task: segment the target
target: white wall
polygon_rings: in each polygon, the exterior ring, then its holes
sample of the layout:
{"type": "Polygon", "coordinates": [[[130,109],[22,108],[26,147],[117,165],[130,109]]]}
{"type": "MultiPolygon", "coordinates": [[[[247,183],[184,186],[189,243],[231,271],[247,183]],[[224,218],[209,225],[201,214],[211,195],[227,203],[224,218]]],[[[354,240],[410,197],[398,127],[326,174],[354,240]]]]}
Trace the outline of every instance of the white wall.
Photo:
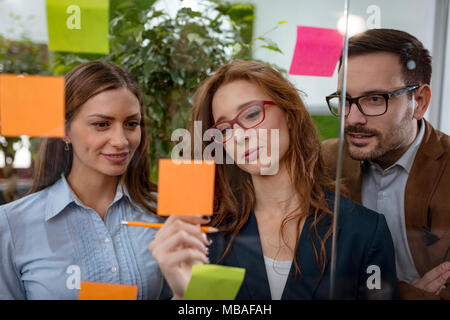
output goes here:
{"type": "Polygon", "coordinates": [[[0,34],[14,40],[20,40],[23,33],[26,34],[27,37],[36,42],[43,43],[47,43],[48,41],[46,18],[45,0],[0,0],[0,34]],[[17,20],[10,16],[11,12],[15,15],[19,15],[21,19],[17,20]]]}
{"type": "Polygon", "coordinates": [[[442,107],[440,115],[440,130],[449,135],[450,135],[450,5],[448,11],[447,33],[446,48],[446,55],[444,69],[445,67],[443,83],[442,102],[442,107]]]}

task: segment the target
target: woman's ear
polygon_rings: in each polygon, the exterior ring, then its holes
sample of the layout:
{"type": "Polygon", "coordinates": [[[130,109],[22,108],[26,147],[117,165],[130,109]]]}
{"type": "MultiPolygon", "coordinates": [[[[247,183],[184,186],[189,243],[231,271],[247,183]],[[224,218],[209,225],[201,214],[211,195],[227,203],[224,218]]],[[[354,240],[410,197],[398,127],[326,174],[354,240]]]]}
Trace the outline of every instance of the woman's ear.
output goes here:
{"type": "Polygon", "coordinates": [[[286,122],[286,124],[289,130],[290,130],[292,126],[291,125],[291,118],[289,114],[290,113],[284,112],[283,112],[286,122]]]}
{"type": "Polygon", "coordinates": [[[63,141],[66,142],[71,143],[69,135],[70,131],[70,121],[69,123],[66,119],[65,126],[65,137],[64,135],[63,141]]]}

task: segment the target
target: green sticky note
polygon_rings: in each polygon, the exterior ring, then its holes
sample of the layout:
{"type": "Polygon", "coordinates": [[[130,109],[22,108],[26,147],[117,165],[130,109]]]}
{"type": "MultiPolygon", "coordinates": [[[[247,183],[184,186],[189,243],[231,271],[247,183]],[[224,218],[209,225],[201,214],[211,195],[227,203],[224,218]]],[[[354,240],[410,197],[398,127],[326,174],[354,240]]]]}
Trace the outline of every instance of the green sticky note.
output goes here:
{"type": "Polygon", "coordinates": [[[211,264],[205,264],[203,265],[194,265],[192,269],[192,275],[184,296],[182,300],[234,300],[241,286],[244,279],[245,272],[245,268],[230,267],[211,264]]]}
{"type": "Polygon", "coordinates": [[[46,0],[47,12],[47,18],[49,42],[49,49],[55,51],[62,51],[82,53],[88,53],[109,54],[109,48],[108,30],[109,26],[109,0],[46,0]]]}

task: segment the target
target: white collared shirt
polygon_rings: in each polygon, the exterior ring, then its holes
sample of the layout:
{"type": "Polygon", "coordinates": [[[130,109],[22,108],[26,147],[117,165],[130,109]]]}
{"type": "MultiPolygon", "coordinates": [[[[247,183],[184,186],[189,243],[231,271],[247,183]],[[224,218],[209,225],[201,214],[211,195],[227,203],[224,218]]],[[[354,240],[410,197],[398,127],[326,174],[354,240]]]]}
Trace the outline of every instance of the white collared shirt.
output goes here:
{"type": "Polygon", "coordinates": [[[416,155],[424,136],[425,130],[425,123],[421,119],[419,133],[414,141],[408,149],[399,160],[388,168],[384,170],[377,164],[371,161],[365,162],[363,166],[362,189],[362,204],[366,207],[383,214],[385,217],[393,239],[396,257],[396,269],[398,279],[409,283],[414,280],[420,277],[413,260],[408,243],[406,232],[404,203],[406,183],[416,155]]]}

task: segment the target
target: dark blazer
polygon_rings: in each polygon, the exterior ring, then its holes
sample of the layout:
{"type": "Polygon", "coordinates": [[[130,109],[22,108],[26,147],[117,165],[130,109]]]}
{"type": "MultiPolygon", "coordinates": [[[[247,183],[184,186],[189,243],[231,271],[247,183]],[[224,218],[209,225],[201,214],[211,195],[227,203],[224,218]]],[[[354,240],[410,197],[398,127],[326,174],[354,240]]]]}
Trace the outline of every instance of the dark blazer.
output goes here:
{"type": "MultiPolygon", "coordinates": [[[[345,199],[340,198],[340,214],[338,234],[338,247],[336,273],[336,299],[390,299],[397,298],[398,293],[393,243],[384,216],[345,199]],[[366,283],[374,271],[367,273],[367,268],[372,265],[379,266],[381,273],[381,289],[369,290],[366,283]]],[[[229,251],[219,264],[246,268],[245,279],[235,299],[256,300],[271,300],[271,295],[258,230],[256,218],[252,211],[248,221],[234,240],[229,251]]],[[[293,262],[281,299],[329,299],[330,275],[330,262],[332,243],[331,236],[326,242],[326,268],[323,276],[320,280],[321,271],[316,263],[314,251],[311,238],[320,252],[320,244],[314,232],[310,232],[310,226],[314,219],[310,215],[306,220],[298,243],[297,260],[300,267],[301,275],[295,273],[295,268],[293,262]]],[[[210,248],[210,260],[213,264],[221,257],[231,237],[222,233],[218,233],[210,236],[213,242],[210,248]]],[[[318,224],[318,232],[322,238],[332,223],[332,217],[329,215],[318,224]]],[[[329,203],[333,211],[334,196],[329,195],[329,203]]]]}
{"type": "MultiPolygon", "coordinates": [[[[421,276],[443,262],[450,261],[450,203],[449,199],[450,191],[450,137],[435,129],[425,120],[425,135],[417,153],[406,184],[404,201],[406,230],[409,247],[417,270],[421,276]]],[[[342,179],[343,189],[346,189],[346,197],[361,204],[361,195],[362,173],[361,162],[351,159],[348,153],[344,149],[342,167],[342,179]]],[[[447,282],[447,288],[441,291],[440,297],[417,288],[404,282],[399,283],[401,299],[450,299],[450,278],[447,282]]],[[[336,177],[336,164],[338,144],[338,139],[332,139],[322,142],[322,155],[328,173],[332,179],[336,177]]]]}

